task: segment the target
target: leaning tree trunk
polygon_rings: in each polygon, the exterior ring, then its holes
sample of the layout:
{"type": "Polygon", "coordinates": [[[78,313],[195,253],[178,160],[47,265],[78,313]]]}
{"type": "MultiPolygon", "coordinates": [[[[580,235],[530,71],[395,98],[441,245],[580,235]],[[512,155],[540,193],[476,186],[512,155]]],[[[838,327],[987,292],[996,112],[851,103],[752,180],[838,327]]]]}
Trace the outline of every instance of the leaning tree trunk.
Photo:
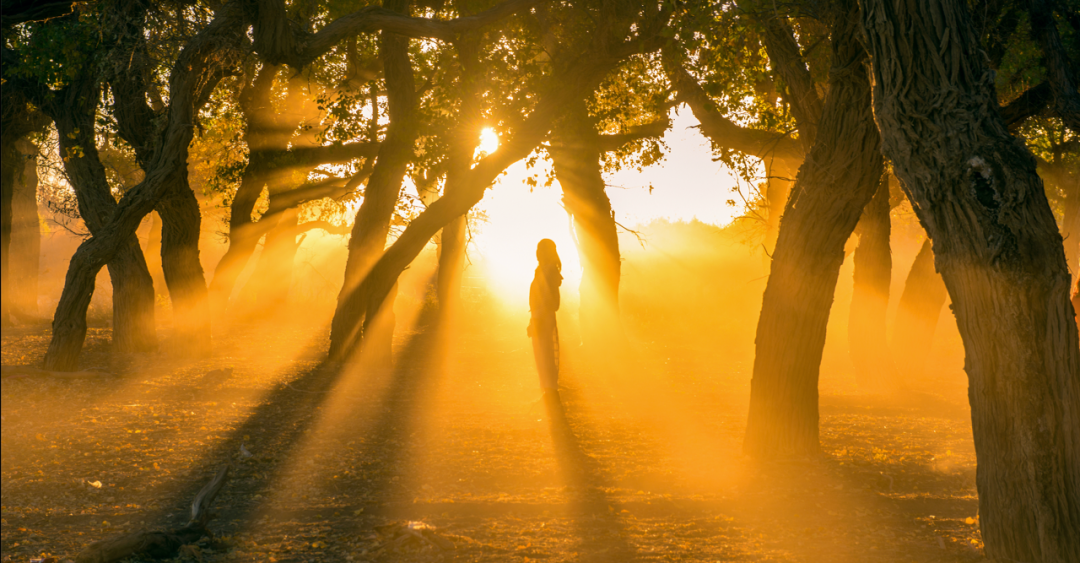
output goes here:
{"type": "Polygon", "coordinates": [[[894,388],[897,382],[886,336],[886,322],[892,266],[890,238],[891,233],[888,177],[883,175],[876,193],[863,212],[857,228],[860,243],[854,253],[854,286],[849,317],[848,343],[850,356],[854,366],[857,385],[862,389],[878,391],[894,388]]]}
{"type": "MultiPolygon", "coordinates": [[[[383,303],[373,311],[368,311],[367,304],[358,294],[363,281],[384,251],[393,215],[408,166],[413,157],[416,136],[417,100],[415,81],[408,53],[409,39],[383,31],[380,38],[380,55],[383,61],[388,101],[389,125],[354,224],[349,245],[349,252],[344,281],[331,327],[329,357],[339,361],[347,360],[360,350],[355,349],[363,332],[367,315],[376,313],[383,303]]],[[[405,4],[398,0],[389,0],[385,5],[391,9],[404,10],[405,4]]],[[[391,357],[388,350],[373,351],[374,356],[391,357]]],[[[392,339],[382,338],[377,340],[386,346],[392,339]]],[[[382,323],[383,330],[388,323],[382,323]]]]}
{"type": "Polygon", "coordinates": [[[892,348],[896,365],[899,370],[902,382],[910,381],[913,375],[922,373],[931,350],[934,336],[942,308],[948,296],[944,283],[935,268],[931,242],[928,238],[923,244],[908,274],[900,300],[893,333],[892,348]]]}
{"type": "Polygon", "coordinates": [[[998,112],[993,71],[987,67],[964,0],[937,0],[914,3],[862,0],[865,33],[873,64],[875,116],[882,133],[884,150],[933,243],[936,263],[948,290],[965,349],[976,456],[981,529],[988,560],[1060,563],[1080,561],[1080,387],[1080,347],[1069,291],[1071,283],[1059,232],[1033,158],[1022,143],[1010,135],[998,112]]]}
{"type": "Polygon", "coordinates": [[[203,357],[209,354],[211,349],[211,324],[207,288],[199,253],[199,241],[201,230],[201,214],[197,200],[187,182],[185,169],[155,208],[162,220],[161,256],[163,270],[172,303],[174,327],[174,351],[184,356],[203,357]]]}
{"type": "Polygon", "coordinates": [[[601,151],[599,145],[599,137],[589,117],[584,100],[574,103],[552,133],[554,141],[551,152],[555,174],[562,188],[565,208],[572,218],[582,263],[582,278],[580,286],[580,319],[583,340],[587,346],[603,346],[614,342],[620,333],[618,296],[621,276],[621,258],[616,224],[600,166],[601,151]]]}
{"type": "MultiPolygon", "coordinates": [[[[94,110],[84,108],[82,100],[72,99],[55,103],[50,110],[58,131],[60,154],[65,155],[64,166],[76,194],[80,215],[92,235],[96,235],[109,223],[117,208],[95,145],[94,110]]],[[[154,292],[153,283],[136,235],[131,234],[122,243],[117,253],[107,264],[113,289],[113,345],[121,353],[151,350],[157,347],[155,329],[154,292]]],[[[84,318],[75,320],[72,326],[80,339],[85,336],[86,322],[84,318]]],[[[67,371],[76,368],[75,364],[65,363],[63,369],[56,365],[45,367],[54,371],[67,371]]],[[[69,90],[68,97],[77,98],[81,93],[69,90]]],[[[96,96],[97,88],[91,93],[82,91],[81,95],[96,96]]]]}
{"type": "Polygon", "coordinates": [[[866,55],[856,38],[858,18],[852,2],[837,7],[832,33],[833,66],[830,74],[829,91],[814,146],[799,172],[781,224],[758,325],[749,417],[744,448],[751,455],[768,458],[814,454],[819,451],[818,416],[818,379],[830,309],[844,253],[843,249],[867,203],[872,199],[883,170],[879,139],[871,111],[870,85],[863,66],[866,55]]]}

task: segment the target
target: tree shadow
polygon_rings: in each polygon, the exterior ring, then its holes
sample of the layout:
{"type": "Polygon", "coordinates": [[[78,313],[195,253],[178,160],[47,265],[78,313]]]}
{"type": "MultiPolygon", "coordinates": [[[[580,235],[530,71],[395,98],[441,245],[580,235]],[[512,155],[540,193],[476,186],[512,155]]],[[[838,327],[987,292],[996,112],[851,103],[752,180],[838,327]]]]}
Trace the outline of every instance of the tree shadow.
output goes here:
{"type": "Polygon", "coordinates": [[[619,514],[620,507],[610,499],[604,489],[609,485],[610,479],[598,463],[583,450],[561,396],[557,393],[549,393],[544,396],[545,409],[559,469],[566,484],[572,515],[581,543],[581,560],[622,562],[636,559],[636,551],[626,538],[626,529],[619,514]]]}

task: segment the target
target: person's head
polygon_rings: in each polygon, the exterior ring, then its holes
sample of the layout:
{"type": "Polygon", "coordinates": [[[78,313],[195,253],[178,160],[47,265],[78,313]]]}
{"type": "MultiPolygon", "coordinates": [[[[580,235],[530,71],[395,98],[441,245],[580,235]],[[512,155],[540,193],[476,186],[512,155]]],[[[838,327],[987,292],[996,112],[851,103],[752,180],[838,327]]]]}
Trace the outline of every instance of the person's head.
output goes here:
{"type": "Polygon", "coordinates": [[[554,266],[561,271],[561,261],[558,255],[555,242],[550,239],[543,239],[537,244],[536,256],[541,267],[547,267],[554,266]]]}

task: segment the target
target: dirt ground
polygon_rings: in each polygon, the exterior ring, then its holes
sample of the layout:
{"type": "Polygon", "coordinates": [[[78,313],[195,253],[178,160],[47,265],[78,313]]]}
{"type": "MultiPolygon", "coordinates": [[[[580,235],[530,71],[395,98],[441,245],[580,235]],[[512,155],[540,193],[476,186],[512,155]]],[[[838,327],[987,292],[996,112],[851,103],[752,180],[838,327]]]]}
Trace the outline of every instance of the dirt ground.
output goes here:
{"type": "MultiPolygon", "coordinates": [[[[639,341],[621,358],[590,359],[582,352],[569,320],[564,318],[562,404],[542,402],[522,319],[471,307],[456,324],[440,325],[425,318],[401,320],[395,370],[359,370],[320,365],[327,333],[320,322],[237,324],[220,333],[212,359],[182,362],[163,352],[126,358],[111,357],[108,328],[91,329],[82,366],[106,368],[114,377],[82,381],[4,379],[2,386],[2,561],[71,559],[90,542],[143,528],[167,528],[184,524],[191,498],[220,467],[232,464],[232,478],[217,501],[216,538],[185,554],[187,560],[298,562],[331,561],[834,561],[933,562],[982,561],[974,457],[963,374],[945,380],[910,381],[907,391],[888,396],[861,395],[845,378],[823,373],[821,403],[822,459],[811,461],[759,464],[741,454],[752,364],[744,355],[725,355],[706,341],[639,341]],[[423,522],[455,548],[417,540],[397,541],[392,523],[423,522]]],[[[43,326],[3,331],[4,365],[38,363],[49,340],[43,326]]]]}

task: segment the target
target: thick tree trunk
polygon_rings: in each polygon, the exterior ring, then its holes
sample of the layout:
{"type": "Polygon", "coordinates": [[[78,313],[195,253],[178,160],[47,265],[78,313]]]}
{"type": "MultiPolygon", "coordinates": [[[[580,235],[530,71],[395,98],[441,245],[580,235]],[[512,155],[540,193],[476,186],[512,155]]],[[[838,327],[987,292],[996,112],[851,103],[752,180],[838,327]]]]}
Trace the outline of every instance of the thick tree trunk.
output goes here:
{"type": "Polygon", "coordinates": [[[744,449],[751,455],[768,458],[818,453],[818,378],[829,313],[843,256],[843,248],[854,229],[862,211],[875,192],[883,170],[879,138],[870,107],[870,85],[863,66],[866,54],[856,40],[858,18],[854,3],[840,3],[832,27],[833,66],[830,75],[829,91],[814,147],[799,171],[781,226],[758,325],[749,417],[744,449]]]}
{"type": "Polygon", "coordinates": [[[199,241],[201,230],[201,215],[197,199],[186,182],[186,168],[155,208],[162,220],[161,262],[172,305],[174,328],[174,349],[178,354],[188,357],[203,357],[209,355],[211,350],[211,322],[207,288],[199,253],[199,241]]]}
{"type": "MultiPolygon", "coordinates": [[[[64,157],[64,167],[75,191],[81,217],[92,235],[98,234],[112,218],[117,208],[96,148],[94,120],[96,116],[96,104],[86,109],[84,95],[95,101],[98,93],[96,85],[87,91],[66,90],[66,99],[58,101],[46,110],[54,119],[58,132],[60,154],[64,157]]],[[[118,352],[124,353],[151,350],[157,347],[155,329],[154,292],[153,283],[136,236],[132,233],[121,245],[117,254],[107,263],[113,288],[113,343],[118,352]]],[[[75,322],[75,326],[81,325],[81,334],[85,335],[85,318],[75,322]]],[[[67,371],[48,367],[54,371],[67,371]]]]}
{"type": "MultiPolygon", "coordinates": [[[[368,312],[364,302],[355,298],[363,281],[384,250],[392,218],[408,165],[413,156],[416,136],[417,102],[416,87],[408,51],[409,39],[383,31],[380,40],[380,56],[383,61],[388,97],[389,124],[385,139],[380,147],[378,159],[366,188],[363,202],[358,211],[349,244],[349,254],[344,280],[331,328],[330,357],[337,361],[348,360],[356,351],[368,312]]],[[[398,0],[390,0],[384,4],[390,9],[403,10],[406,5],[398,0]]],[[[372,353],[389,357],[389,351],[383,350],[372,353]]],[[[382,338],[381,342],[390,343],[390,338],[382,338]]]]}
{"type": "Polygon", "coordinates": [[[914,374],[919,374],[923,371],[930,352],[942,308],[948,297],[945,285],[935,268],[931,242],[928,238],[923,244],[908,274],[899,304],[893,332],[892,347],[897,368],[900,372],[901,381],[909,381],[914,374]]]}
{"type": "Polygon", "coordinates": [[[857,384],[863,389],[877,391],[893,389],[898,382],[887,342],[886,322],[892,267],[890,243],[891,224],[890,220],[889,187],[887,176],[883,176],[874,197],[864,210],[856,230],[859,234],[859,244],[854,253],[854,287],[849,316],[848,339],[850,356],[854,366],[857,384]]]}
{"type": "Polygon", "coordinates": [[[873,64],[875,117],[882,132],[883,148],[934,245],[935,261],[948,290],[965,348],[975,446],[981,529],[987,557],[992,560],[1055,563],[1080,561],[1080,380],[1080,348],[1069,291],[1071,282],[1062,248],[1062,240],[1032,156],[1007,130],[998,113],[993,73],[987,66],[963,0],[938,0],[915,3],[862,0],[864,26],[873,64]]]}
{"type": "Polygon", "coordinates": [[[12,215],[9,282],[12,290],[11,314],[17,319],[36,319],[38,314],[38,285],[40,262],[41,235],[37,201],[38,176],[37,171],[37,147],[25,139],[15,144],[18,151],[18,162],[22,165],[15,179],[12,203],[12,215]]]}
{"type": "Polygon", "coordinates": [[[580,286],[580,318],[583,342],[588,346],[601,346],[615,342],[621,333],[619,318],[619,287],[621,276],[621,258],[616,224],[600,167],[599,137],[588,114],[585,102],[581,100],[573,104],[564,117],[553,130],[552,160],[555,173],[563,192],[563,204],[572,218],[582,265],[582,278],[580,286]]]}

